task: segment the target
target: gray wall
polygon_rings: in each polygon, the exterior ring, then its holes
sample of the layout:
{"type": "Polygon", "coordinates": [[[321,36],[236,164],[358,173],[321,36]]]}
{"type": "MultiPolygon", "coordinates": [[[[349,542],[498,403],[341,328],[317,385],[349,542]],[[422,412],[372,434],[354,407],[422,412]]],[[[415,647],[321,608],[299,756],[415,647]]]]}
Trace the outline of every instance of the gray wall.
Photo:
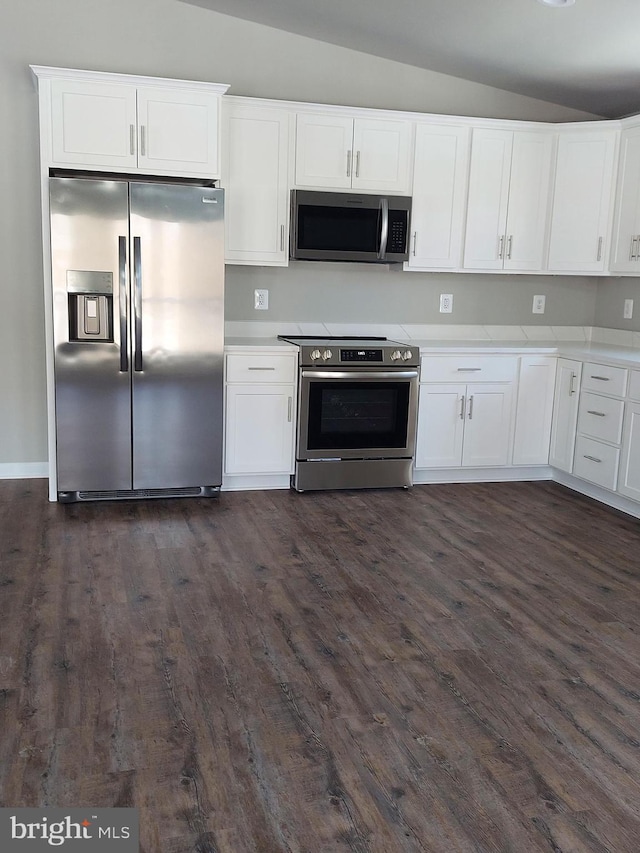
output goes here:
{"type": "Polygon", "coordinates": [[[397,269],[360,264],[334,264],[292,261],[287,269],[231,266],[227,267],[225,308],[227,320],[281,320],[313,322],[433,323],[508,325],[593,325],[598,279],[588,277],[435,273],[410,273],[397,269]],[[253,292],[254,287],[269,289],[269,310],[255,311],[253,292]],[[439,314],[439,297],[441,293],[453,293],[453,313],[439,314]],[[546,309],[543,315],[531,314],[534,294],[546,295],[546,309]]]}
{"type": "MultiPolygon", "coordinates": [[[[439,74],[423,71],[217,14],[172,0],[1,0],[0,5],[0,258],[0,463],[40,462],[46,459],[45,363],[37,138],[37,100],[28,69],[30,63],[227,82],[235,94],[505,118],[559,121],[594,117],[582,113],[439,74]]],[[[366,305],[367,317],[385,319],[391,310],[386,281],[366,275],[367,296],[362,294],[357,271],[349,274],[349,284],[342,289],[333,271],[325,280],[333,280],[331,302],[319,297],[313,270],[300,275],[295,269],[287,272],[231,271],[229,316],[243,316],[251,287],[265,275],[274,277],[274,305],[285,314],[295,309],[287,303],[287,294],[297,297],[296,307],[308,317],[325,307],[338,317],[344,296],[344,311],[355,312],[366,305]]],[[[512,322],[532,320],[526,309],[532,284],[473,276],[445,289],[456,294],[455,322],[508,319],[512,322]]],[[[546,322],[590,322],[593,283],[573,280],[568,286],[557,315],[550,297],[546,322]]],[[[391,278],[399,296],[392,309],[404,314],[400,304],[405,298],[410,319],[417,304],[428,319],[433,309],[421,300],[431,301],[441,283],[425,275],[407,279],[391,278]]],[[[544,287],[549,296],[555,285],[551,279],[544,287]]],[[[273,308],[268,319],[278,319],[273,308]]]]}
{"type": "Polygon", "coordinates": [[[623,278],[600,278],[595,308],[594,325],[608,328],[623,329],[633,331],[640,331],[640,278],[633,277],[623,278]],[[633,312],[634,316],[631,320],[623,320],[624,301],[629,298],[634,300],[633,312]]]}

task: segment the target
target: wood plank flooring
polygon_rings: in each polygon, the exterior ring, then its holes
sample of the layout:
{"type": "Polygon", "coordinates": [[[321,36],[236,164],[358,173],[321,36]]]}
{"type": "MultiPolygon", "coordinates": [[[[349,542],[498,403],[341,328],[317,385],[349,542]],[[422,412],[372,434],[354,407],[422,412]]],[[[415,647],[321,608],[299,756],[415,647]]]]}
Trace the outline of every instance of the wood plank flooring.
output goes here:
{"type": "Polygon", "coordinates": [[[296,494],[291,492],[224,493],[219,499],[61,505],[47,503],[44,481],[0,481],[0,801],[6,806],[138,806],[143,853],[414,853],[606,853],[638,853],[640,844],[640,523],[549,483],[422,486],[404,490],[296,494]]]}

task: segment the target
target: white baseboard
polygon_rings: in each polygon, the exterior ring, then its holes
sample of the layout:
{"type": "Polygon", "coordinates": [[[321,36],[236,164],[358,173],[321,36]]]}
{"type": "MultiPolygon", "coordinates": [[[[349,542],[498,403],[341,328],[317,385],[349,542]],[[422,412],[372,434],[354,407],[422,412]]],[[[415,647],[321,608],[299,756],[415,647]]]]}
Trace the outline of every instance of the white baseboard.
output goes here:
{"type": "Polygon", "coordinates": [[[573,490],[586,496],[590,497],[599,502],[621,511],[635,518],[640,518],[640,504],[633,500],[628,499],[616,493],[611,492],[596,485],[580,479],[559,470],[553,469],[553,480],[573,490]]]}
{"type": "Polygon", "coordinates": [[[275,489],[290,489],[290,474],[272,475],[274,474],[264,475],[250,474],[252,475],[223,475],[222,491],[266,490],[275,489]]]}
{"type": "Polygon", "coordinates": [[[476,483],[493,482],[548,480],[553,479],[553,471],[550,466],[523,466],[504,468],[499,467],[493,468],[468,468],[428,469],[414,469],[413,476],[414,485],[445,483],[461,483],[472,482],[476,483]]]}
{"type": "Polygon", "coordinates": [[[0,479],[14,479],[47,478],[49,473],[49,467],[47,462],[27,463],[0,463],[0,479]]]}

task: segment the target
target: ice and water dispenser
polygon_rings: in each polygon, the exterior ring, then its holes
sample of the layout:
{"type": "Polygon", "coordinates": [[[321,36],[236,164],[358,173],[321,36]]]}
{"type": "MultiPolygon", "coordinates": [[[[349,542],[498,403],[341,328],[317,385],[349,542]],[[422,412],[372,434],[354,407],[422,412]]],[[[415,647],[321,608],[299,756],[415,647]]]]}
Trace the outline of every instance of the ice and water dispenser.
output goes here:
{"type": "Polygon", "coordinates": [[[111,272],[76,270],[67,270],[66,278],[69,312],[69,340],[73,342],[104,341],[113,342],[113,276],[111,272]]]}

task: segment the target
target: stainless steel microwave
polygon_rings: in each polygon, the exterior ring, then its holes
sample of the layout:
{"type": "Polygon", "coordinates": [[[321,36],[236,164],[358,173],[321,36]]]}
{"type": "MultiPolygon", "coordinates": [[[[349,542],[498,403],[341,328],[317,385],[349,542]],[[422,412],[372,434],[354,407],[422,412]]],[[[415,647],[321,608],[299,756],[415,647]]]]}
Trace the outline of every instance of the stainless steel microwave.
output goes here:
{"type": "Polygon", "coordinates": [[[294,259],[324,261],[348,261],[381,263],[388,264],[408,260],[410,226],[411,198],[406,197],[298,190],[292,190],[291,200],[290,256],[294,259]]]}

